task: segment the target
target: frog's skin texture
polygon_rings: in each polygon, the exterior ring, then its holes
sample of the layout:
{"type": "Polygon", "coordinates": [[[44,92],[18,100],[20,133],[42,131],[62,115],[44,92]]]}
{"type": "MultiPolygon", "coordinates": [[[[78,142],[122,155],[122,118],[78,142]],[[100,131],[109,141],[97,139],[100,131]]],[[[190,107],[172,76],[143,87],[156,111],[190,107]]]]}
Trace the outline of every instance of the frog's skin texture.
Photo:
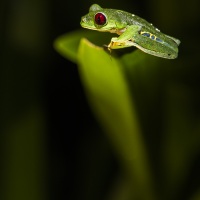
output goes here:
{"type": "Polygon", "coordinates": [[[149,54],[160,57],[170,59],[175,59],[178,55],[178,47],[181,42],[177,39],[162,33],[162,32],[152,25],[145,20],[133,14],[124,11],[113,9],[109,9],[101,8],[98,4],[94,4],[89,8],[89,13],[81,18],[81,23],[80,23],[83,28],[105,32],[115,33],[121,36],[117,37],[113,37],[108,45],[108,49],[116,49],[134,46],[149,54]]]}

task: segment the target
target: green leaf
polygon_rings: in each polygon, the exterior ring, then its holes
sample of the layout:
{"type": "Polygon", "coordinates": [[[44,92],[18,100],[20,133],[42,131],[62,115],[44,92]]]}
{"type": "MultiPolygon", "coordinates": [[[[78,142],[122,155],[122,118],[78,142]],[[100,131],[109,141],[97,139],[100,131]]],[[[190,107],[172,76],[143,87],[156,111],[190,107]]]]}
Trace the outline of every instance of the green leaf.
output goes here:
{"type": "Polygon", "coordinates": [[[152,192],[152,181],[148,164],[146,151],[144,145],[144,143],[138,122],[138,120],[133,101],[130,94],[120,61],[112,57],[102,49],[90,43],[85,39],[82,39],[79,46],[78,55],[79,72],[89,101],[92,108],[103,128],[105,129],[117,152],[121,161],[130,175],[133,181],[135,193],[142,199],[147,200],[154,199],[152,192]]]}
{"type": "Polygon", "coordinates": [[[77,30],[79,31],[75,31],[66,34],[57,38],[54,43],[54,47],[62,56],[75,63],[77,63],[77,54],[78,48],[81,38],[85,37],[86,38],[98,45],[103,46],[103,44],[108,44],[108,43],[110,39],[110,34],[108,33],[101,35],[101,33],[93,31],[83,30],[77,30]]]}

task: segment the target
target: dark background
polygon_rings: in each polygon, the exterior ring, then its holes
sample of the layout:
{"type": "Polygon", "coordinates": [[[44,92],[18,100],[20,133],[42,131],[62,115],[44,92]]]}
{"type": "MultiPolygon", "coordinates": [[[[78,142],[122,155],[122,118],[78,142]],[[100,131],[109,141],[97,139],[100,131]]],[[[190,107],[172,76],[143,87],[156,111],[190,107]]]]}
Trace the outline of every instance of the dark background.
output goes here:
{"type": "MultiPolygon", "coordinates": [[[[191,67],[196,75],[194,86],[198,88],[199,82],[199,35],[199,1],[195,0],[185,3],[181,1],[147,1],[131,0],[115,1],[93,1],[29,0],[2,0],[0,5],[0,104],[1,134],[0,138],[1,150],[1,188],[0,199],[5,200],[57,199],[84,200],[103,199],[109,188],[110,183],[118,170],[118,164],[111,148],[101,128],[94,117],[87,102],[79,77],[77,66],[59,55],[53,48],[53,42],[58,36],[80,28],[80,18],[88,12],[89,6],[93,3],[99,3],[102,7],[115,8],[132,12],[152,22],[160,29],[178,38],[182,41],[180,48],[180,59],[184,59],[183,70],[191,67]]],[[[199,107],[196,107],[197,115],[199,114],[199,107]]]]}

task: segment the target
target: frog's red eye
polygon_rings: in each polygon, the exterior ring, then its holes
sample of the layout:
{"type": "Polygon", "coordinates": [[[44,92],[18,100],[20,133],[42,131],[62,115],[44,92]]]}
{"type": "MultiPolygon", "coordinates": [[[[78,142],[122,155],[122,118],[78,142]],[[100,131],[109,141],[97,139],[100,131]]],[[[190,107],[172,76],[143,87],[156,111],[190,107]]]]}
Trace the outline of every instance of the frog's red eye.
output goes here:
{"type": "Polygon", "coordinates": [[[106,16],[102,13],[97,13],[95,16],[95,21],[97,25],[104,25],[105,24],[107,19],[106,20],[106,16]]]}

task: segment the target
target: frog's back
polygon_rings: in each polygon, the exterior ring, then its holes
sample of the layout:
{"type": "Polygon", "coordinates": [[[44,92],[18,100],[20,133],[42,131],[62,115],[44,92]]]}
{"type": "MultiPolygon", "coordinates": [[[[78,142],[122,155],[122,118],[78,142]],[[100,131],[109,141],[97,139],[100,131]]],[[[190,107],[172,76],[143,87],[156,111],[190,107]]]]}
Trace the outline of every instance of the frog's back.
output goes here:
{"type": "Polygon", "coordinates": [[[167,35],[163,33],[157,28],[155,26],[144,19],[136,15],[123,11],[121,11],[123,15],[127,17],[126,18],[127,25],[137,25],[141,26],[141,32],[150,33],[150,34],[153,38],[157,38],[158,41],[165,40],[166,40],[172,45],[174,45],[175,42],[177,46],[178,45],[180,44],[180,40],[177,39],[167,35]]]}
{"type": "Polygon", "coordinates": [[[116,21],[116,19],[122,21],[128,25],[136,25],[145,26],[149,26],[149,27],[153,25],[151,24],[144,19],[134,14],[132,14],[128,12],[122,10],[112,9],[104,9],[107,10],[111,18],[114,18],[116,21]]]}

